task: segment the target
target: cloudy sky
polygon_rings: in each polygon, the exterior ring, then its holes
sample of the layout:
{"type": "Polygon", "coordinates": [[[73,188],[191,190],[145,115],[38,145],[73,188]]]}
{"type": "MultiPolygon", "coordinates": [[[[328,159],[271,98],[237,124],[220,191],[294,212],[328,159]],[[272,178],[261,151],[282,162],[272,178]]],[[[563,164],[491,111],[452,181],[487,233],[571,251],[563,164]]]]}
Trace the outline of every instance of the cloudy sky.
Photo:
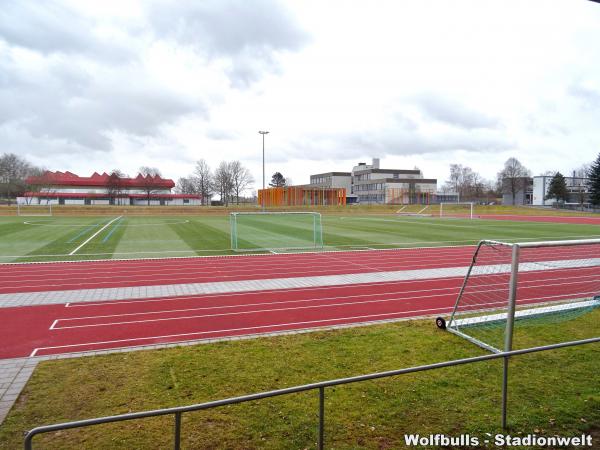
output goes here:
{"type": "Polygon", "coordinates": [[[261,185],[261,130],[271,131],[266,138],[267,180],[276,169],[297,183],[308,182],[309,173],[350,170],[354,163],[380,157],[385,168],[421,168],[427,176],[445,180],[450,163],[467,164],[487,178],[493,178],[508,157],[515,156],[536,174],[554,169],[566,173],[594,159],[600,151],[600,5],[586,0],[394,0],[390,1],[330,0],[206,0],[191,2],[143,1],[52,1],[0,0],[0,152],[13,152],[52,170],[70,170],[82,175],[119,168],[133,176],[140,165],[156,166],[172,179],[189,174],[196,160],[203,157],[214,167],[222,160],[241,159],[261,185]]]}

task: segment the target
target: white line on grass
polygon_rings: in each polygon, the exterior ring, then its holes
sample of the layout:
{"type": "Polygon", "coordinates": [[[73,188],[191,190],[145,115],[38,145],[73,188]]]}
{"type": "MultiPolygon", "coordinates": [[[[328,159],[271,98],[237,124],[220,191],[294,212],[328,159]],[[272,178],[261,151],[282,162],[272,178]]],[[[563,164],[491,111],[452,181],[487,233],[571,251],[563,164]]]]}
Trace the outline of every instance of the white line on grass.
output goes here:
{"type": "Polygon", "coordinates": [[[99,230],[95,233],[89,238],[71,252],[69,255],[70,256],[74,255],[75,253],[89,242],[109,226],[116,221],[122,218],[124,216],[120,216],[112,220],[105,225],[99,230]]]}

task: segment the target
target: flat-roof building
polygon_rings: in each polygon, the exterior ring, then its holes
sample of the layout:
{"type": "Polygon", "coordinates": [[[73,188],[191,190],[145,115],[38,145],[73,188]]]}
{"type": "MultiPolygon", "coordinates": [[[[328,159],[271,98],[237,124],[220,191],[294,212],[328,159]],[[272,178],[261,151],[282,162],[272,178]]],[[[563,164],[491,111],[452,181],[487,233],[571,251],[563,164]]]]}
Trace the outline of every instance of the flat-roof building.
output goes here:
{"type": "Polygon", "coordinates": [[[371,165],[360,163],[352,168],[352,172],[329,172],[310,175],[310,186],[329,188],[346,188],[347,203],[388,204],[427,204],[433,202],[437,189],[437,179],[425,179],[420,169],[407,170],[403,169],[381,169],[379,158],[374,158],[371,165]]]}
{"type": "Polygon", "coordinates": [[[95,205],[106,205],[110,204],[125,205],[200,205],[201,196],[194,194],[174,194],[170,192],[175,185],[173,180],[155,176],[138,174],[135,178],[112,176],[106,173],[101,174],[95,173],[88,177],[81,177],[71,172],[47,171],[39,176],[30,177],[25,181],[34,189],[16,200],[20,203],[25,204],[95,205]]]}

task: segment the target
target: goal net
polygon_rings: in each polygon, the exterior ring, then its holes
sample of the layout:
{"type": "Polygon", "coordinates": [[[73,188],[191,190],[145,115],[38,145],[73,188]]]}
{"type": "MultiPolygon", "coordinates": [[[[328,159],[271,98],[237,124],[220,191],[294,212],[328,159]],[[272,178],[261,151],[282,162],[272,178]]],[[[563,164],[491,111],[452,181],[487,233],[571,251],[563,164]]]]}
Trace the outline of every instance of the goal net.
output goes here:
{"type": "Polygon", "coordinates": [[[461,218],[474,219],[474,204],[471,202],[447,203],[443,202],[440,204],[439,215],[440,217],[461,218]]]}
{"type": "Polygon", "coordinates": [[[513,244],[493,241],[481,241],[475,251],[451,315],[447,322],[441,317],[436,320],[438,326],[463,337],[480,346],[493,352],[507,351],[516,348],[539,345],[541,341],[553,340],[552,334],[562,326],[573,326],[572,320],[577,320],[578,331],[600,335],[600,239],[589,240],[534,242],[513,244]]]}
{"type": "Polygon", "coordinates": [[[27,204],[17,203],[17,216],[52,216],[52,204],[27,204]]]}
{"type": "Polygon", "coordinates": [[[302,250],[319,249],[323,247],[323,239],[321,214],[314,212],[236,212],[230,213],[231,249],[235,251],[293,250],[302,250]]]}

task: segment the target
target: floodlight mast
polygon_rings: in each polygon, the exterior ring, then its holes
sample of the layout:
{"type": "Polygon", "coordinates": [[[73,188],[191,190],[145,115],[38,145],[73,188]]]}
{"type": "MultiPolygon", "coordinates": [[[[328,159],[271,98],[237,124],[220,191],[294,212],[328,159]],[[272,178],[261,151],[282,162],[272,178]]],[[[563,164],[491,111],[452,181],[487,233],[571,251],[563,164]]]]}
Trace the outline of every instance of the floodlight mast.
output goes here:
{"type": "Polygon", "coordinates": [[[262,135],[262,188],[263,192],[261,200],[261,204],[263,211],[265,207],[264,195],[265,197],[265,191],[264,193],[265,187],[265,135],[270,133],[268,132],[270,131],[258,131],[258,133],[262,135]]]}

